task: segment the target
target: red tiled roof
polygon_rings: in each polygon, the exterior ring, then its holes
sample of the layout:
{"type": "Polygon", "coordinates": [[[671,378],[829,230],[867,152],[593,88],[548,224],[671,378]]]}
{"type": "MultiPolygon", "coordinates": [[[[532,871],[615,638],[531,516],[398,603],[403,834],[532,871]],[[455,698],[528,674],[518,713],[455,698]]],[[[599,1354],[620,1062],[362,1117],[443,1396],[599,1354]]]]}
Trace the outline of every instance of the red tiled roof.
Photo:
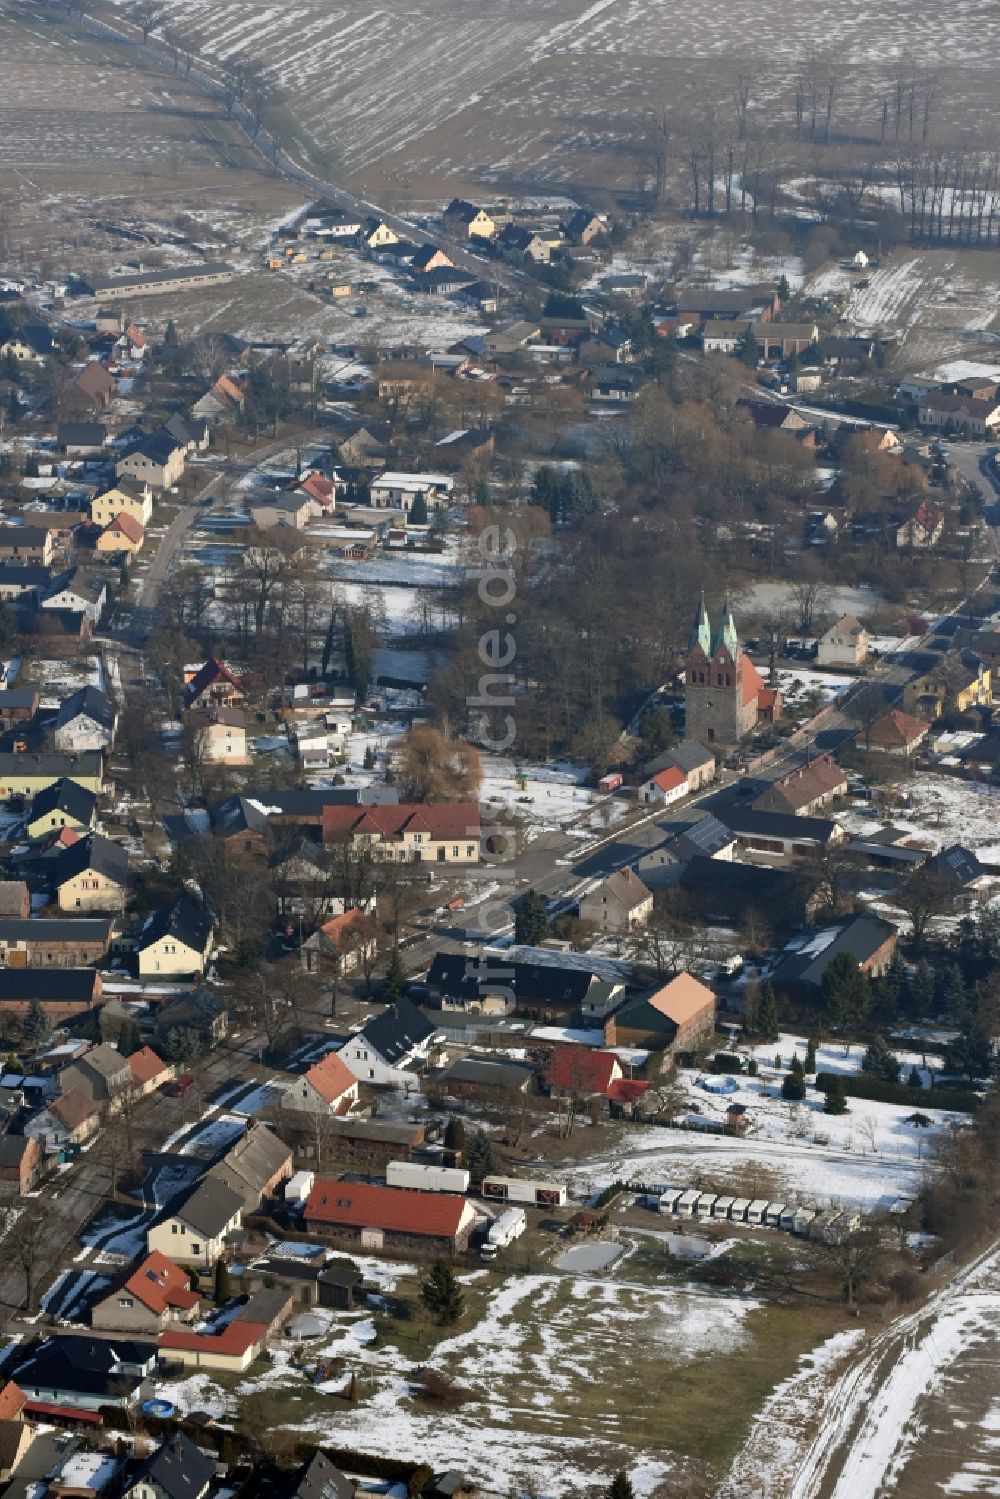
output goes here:
{"type": "Polygon", "coordinates": [[[6,1420],[15,1419],[22,1411],[26,1402],[26,1397],[18,1385],[12,1380],[7,1380],[0,1390],[0,1420],[6,1420]]]}
{"type": "Polygon", "coordinates": [[[71,1088],[68,1092],[53,1100],[49,1105],[49,1112],[68,1130],[73,1131],[99,1112],[97,1105],[81,1086],[71,1088]]]}
{"type": "Polygon", "coordinates": [[[349,952],[360,946],[373,940],[377,935],[377,928],[360,908],[353,908],[323,924],[321,930],[325,938],[342,954],[349,952]]]}
{"type": "Polygon", "coordinates": [[[687,775],[676,767],[670,767],[652,776],[652,783],[665,793],[676,789],[687,782],[687,775]]]}
{"type": "Polygon", "coordinates": [[[871,743],[893,747],[902,747],[916,742],[923,738],[929,730],[929,726],[925,721],[898,710],[892,710],[882,715],[857,737],[871,743]]]}
{"type": "Polygon", "coordinates": [[[552,1054],[547,1075],[547,1081],[550,1087],[605,1094],[615,1080],[616,1073],[620,1073],[620,1063],[614,1054],[571,1044],[557,1045],[552,1054]]]}
{"type": "Polygon", "coordinates": [[[357,1228],[370,1228],[419,1236],[454,1238],[459,1231],[468,1206],[465,1197],[318,1178],[306,1203],[305,1218],[308,1223],[357,1228]]]}
{"type": "Polygon", "coordinates": [[[743,664],[743,701],[744,705],[759,698],[759,694],[764,686],[763,680],[751,658],[744,654],[742,658],[743,664]]]}
{"type": "Polygon", "coordinates": [[[93,1425],[103,1424],[103,1416],[98,1412],[88,1411],[75,1407],[65,1407],[57,1404],[32,1400],[27,1402],[24,1408],[28,1414],[93,1425]]]}
{"type": "Polygon", "coordinates": [[[357,1085],[357,1080],[336,1052],[332,1052],[312,1066],[305,1074],[305,1078],[328,1104],[334,1103],[357,1085]]]}
{"type": "Polygon", "coordinates": [[[105,528],[107,532],[119,532],[135,543],[140,543],[144,535],[144,529],[140,522],[126,512],[122,512],[105,528]]]}
{"type": "Polygon", "coordinates": [[[776,706],[780,696],[780,689],[763,686],[758,690],[757,697],[758,708],[762,711],[772,711],[776,706]]]}
{"type": "Polygon", "coordinates": [[[428,804],[406,804],[360,808],[348,805],[324,806],[322,814],[323,841],[345,840],[354,834],[368,834],[388,838],[401,838],[404,832],[422,832],[435,839],[478,839],[480,835],[480,810],[477,802],[457,802],[428,804]]]}
{"type": "Polygon", "coordinates": [[[128,1063],[134,1081],[139,1084],[147,1083],[163,1073],[169,1071],[168,1065],[148,1046],[144,1046],[129,1056],[128,1063]]]}
{"type": "Polygon", "coordinates": [[[320,503],[327,503],[334,494],[335,487],[332,481],[320,473],[311,473],[301,481],[295,487],[320,503]]]}
{"type": "Polygon", "coordinates": [[[610,1101],[622,1103],[634,1103],[646,1092],[650,1085],[647,1081],[638,1079],[620,1078],[613,1081],[605,1095],[610,1101]]]}
{"type": "Polygon", "coordinates": [[[211,656],[188,683],[188,694],[190,699],[195,698],[208,687],[219,681],[227,682],[242,692],[242,684],[226,664],[211,656]]]}
{"type": "Polygon", "coordinates": [[[188,1310],[198,1305],[199,1297],[191,1288],[188,1274],[158,1251],[151,1251],[124,1284],[123,1289],[133,1295],[158,1316],[171,1307],[181,1310],[188,1310]]]}
{"type": "Polygon", "coordinates": [[[195,1352],[216,1353],[239,1357],[255,1345],[263,1342],[268,1330],[265,1324],[237,1320],[230,1323],[219,1333],[185,1331],[176,1329],[168,1329],[158,1335],[157,1346],[163,1349],[173,1349],[195,1352]]]}

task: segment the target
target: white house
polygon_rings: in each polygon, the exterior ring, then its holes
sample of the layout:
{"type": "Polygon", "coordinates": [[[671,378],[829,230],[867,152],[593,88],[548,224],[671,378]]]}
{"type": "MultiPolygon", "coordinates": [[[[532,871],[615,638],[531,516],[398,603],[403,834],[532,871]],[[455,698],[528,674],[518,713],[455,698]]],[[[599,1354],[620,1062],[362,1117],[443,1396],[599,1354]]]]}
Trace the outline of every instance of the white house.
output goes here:
{"type": "Polygon", "coordinates": [[[388,471],[372,482],[370,489],[370,503],[375,508],[401,509],[408,514],[418,494],[425,499],[428,509],[437,507],[444,503],[454,490],[455,482],[453,476],[440,474],[416,474],[388,471]]]}
{"type": "Polygon", "coordinates": [[[226,1236],[241,1226],[244,1197],[223,1182],[210,1178],[205,1180],[167,1217],[151,1226],[147,1232],[147,1248],[149,1252],[159,1251],[176,1263],[213,1266],[224,1252],[226,1236]]]}
{"type": "Polygon", "coordinates": [[[348,1040],[337,1054],[359,1081],[375,1086],[386,1086],[414,1090],[419,1088],[421,1074],[426,1066],[430,1049],[438,1031],[409,1000],[403,999],[379,1015],[372,1017],[361,1031],[348,1040]]]}
{"type": "Polygon", "coordinates": [[[818,666],[855,667],[866,661],[869,650],[869,639],[868,632],[855,616],[846,613],[821,636],[818,643],[817,662],[818,666]]]}
{"type": "Polygon", "coordinates": [[[639,798],[641,802],[652,805],[657,804],[668,805],[684,797],[689,791],[688,775],[677,767],[667,767],[640,785],[639,798]]]}
{"type": "Polygon", "coordinates": [[[105,749],[113,745],[119,713],[113,700],[95,687],[87,686],[74,693],[62,703],[56,717],[56,725],[53,737],[55,747],[60,753],[71,754],[105,749]]]}

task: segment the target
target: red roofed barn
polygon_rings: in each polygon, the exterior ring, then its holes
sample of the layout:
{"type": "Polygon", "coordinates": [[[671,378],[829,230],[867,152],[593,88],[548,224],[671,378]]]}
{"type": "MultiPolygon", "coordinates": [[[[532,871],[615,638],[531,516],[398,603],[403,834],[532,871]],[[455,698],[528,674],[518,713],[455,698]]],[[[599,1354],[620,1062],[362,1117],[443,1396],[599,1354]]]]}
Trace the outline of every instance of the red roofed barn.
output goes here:
{"type": "Polygon", "coordinates": [[[476,1219],[472,1205],[462,1196],[369,1185],[355,1182],[317,1179],[305,1207],[305,1222],[311,1230],[335,1241],[370,1250],[396,1249],[411,1254],[455,1257],[467,1247],[476,1219]]]}

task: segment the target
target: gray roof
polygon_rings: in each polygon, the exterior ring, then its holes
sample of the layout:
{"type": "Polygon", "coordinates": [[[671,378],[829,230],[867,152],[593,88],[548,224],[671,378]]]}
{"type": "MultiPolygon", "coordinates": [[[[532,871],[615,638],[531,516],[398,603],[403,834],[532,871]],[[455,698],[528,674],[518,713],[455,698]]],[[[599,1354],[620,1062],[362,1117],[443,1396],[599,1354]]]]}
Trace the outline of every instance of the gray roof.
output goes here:
{"type": "Polygon", "coordinates": [[[86,871],[93,870],[124,888],[128,882],[128,855],[122,846],[98,834],[93,834],[86,838],[82,838],[62,852],[54,863],[53,880],[56,887],[86,871]]]}
{"type": "Polygon", "coordinates": [[[105,1079],[112,1079],[129,1070],[127,1059],[116,1049],[105,1043],[94,1047],[74,1062],[72,1066],[83,1066],[96,1073],[105,1079]]]}
{"type": "Polygon", "coordinates": [[[210,1238],[215,1238],[224,1230],[234,1216],[243,1209],[244,1202],[241,1196],[222,1182],[214,1178],[204,1180],[181,1204],[174,1208],[172,1214],[210,1238]]]}
{"type": "Polygon", "coordinates": [[[54,780],[63,777],[73,778],[74,773],[91,777],[100,776],[103,768],[103,757],[100,751],[88,751],[77,755],[53,753],[0,753],[0,779],[17,784],[22,776],[51,775],[54,780]]]}
{"type": "Polygon", "coordinates": [[[394,1065],[409,1056],[412,1051],[432,1036],[436,1028],[428,1021],[412,1002],[404,998],[379,1015],[371,1017],[364,1027],[362,1033],[368,1043],[388,1065],[394,1065]]]}
{"type": "Polygon", "coordinates": [[[217,1170],[225,1170],[245,1181],[247,1185],[259,1193],[292,1156],[291,1150],[264,1124],[257,1123],[252,1125],[245,1135],[235,1143],[218,1164],[217,1170]]]}
{"type": "Polygon", "coordinates": [[[355,1485],[331,1461],[322,1451],[318,1451],[299,1474],[288,1499],[354,1499],[355,1485]]]}
{"type": "Polygon", "coordinates": [[[101,942],[108,944],[112,923],[106,919],[82,918],[51,919],[47,918],[31,919],[0,919],[0,942],[13,943],[20,941],[34,941],[38,943],[79,941],[84,942],[101,942]]]}
{"type": "Polygon", "coordinates": [[[444,1075],[446,1081],[466,1083],[489,1088],[520,1090],[528,1083],[535,1073],[529,1065],[488,1058],[467,1057],[455,1062],[444,1075]]]}
{"type": "Polygon", "coordinates": [[[846,952],[860,964],[868,960],[895,935],[897,929],[892,923],[873,916],[857,916],[809,933],[789,945],[773,970],[772,979],[777,986],[802,985],[818,990],[826,970],[833,958],[846,952]]]}
{"type": "Polygon", "coordinates": [[[150,1486],[160,1491],[170,1499],[197,1499],[216,1472],[216,1461],[204,1453],[180,1431],[170,1436],[144,1466],[140,1477],[150,1486]]]}
{"type": "Polygon", "coordinates": [[[221,274],[235,274],[233,266],[223,262],[213,262],[203,265],[180,265],[173,268],[117,277],[85,277],[82,284],[88,287],[93,295],[113,294],[122,287],[168,285],[175,281],[192,281],[200,279],[212,279],[221,274]]]}
{"type": "Polygon", "coordinates": [[[56,721],[58,726],[63,726],[80,716],[85,716],[94,720],[104,728],[113,729],[117,718],[117,709],[113,700],[98,689],[89,685],[74,693],[60,705],[56,721]]]}

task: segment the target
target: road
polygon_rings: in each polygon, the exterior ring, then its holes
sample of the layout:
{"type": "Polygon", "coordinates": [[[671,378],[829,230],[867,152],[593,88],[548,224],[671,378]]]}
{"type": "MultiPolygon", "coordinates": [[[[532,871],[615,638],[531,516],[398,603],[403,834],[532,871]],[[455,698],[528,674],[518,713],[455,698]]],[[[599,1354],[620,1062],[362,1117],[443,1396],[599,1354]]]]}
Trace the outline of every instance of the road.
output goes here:
{"type": "MultiPolygon", "coordinates": [[[[296,161],[280,145],[275,151],[275,143],[266,128],[255,130],[250,112],[237,101],[230,117],[243,131],[252,149],[268,164],[288,180],[298,183],[323,200],[348,212],[383,220],[399,237],[419,243],[427,238],[426,226],[360,197],[322,177],[296,161]]],[[[498,282],[512,290],[539,290],[539,283],[523,272],[505,262],[483,257],[472,252],[466,244],[435,231],[434,241],[446,251],[456,266],[490,282],[498,282]]],[[[121,28],[93,16],[84,16],[81,21],[82,27],[91,34],[126,45],[155,67],[173,74],[174,70],[164,53],[121,28]]],[[[222,84],[202,67],[191,67],[184,79],[226,109],[226,96],[222,84]]]]}

